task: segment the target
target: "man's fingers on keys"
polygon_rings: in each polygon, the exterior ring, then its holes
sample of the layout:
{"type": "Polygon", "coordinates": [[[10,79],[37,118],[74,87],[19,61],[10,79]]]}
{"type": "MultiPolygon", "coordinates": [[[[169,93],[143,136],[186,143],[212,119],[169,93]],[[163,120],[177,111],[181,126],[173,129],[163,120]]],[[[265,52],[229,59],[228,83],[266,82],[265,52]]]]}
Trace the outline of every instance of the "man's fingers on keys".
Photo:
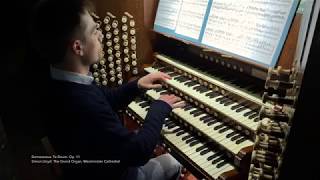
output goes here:
{"type": "Polygon", "coordinates": [[[174,108],[181,108],[185,106],[186,104],[186,102],[184,101],[180,101],[175,103],[171,106],[174,108]]]}

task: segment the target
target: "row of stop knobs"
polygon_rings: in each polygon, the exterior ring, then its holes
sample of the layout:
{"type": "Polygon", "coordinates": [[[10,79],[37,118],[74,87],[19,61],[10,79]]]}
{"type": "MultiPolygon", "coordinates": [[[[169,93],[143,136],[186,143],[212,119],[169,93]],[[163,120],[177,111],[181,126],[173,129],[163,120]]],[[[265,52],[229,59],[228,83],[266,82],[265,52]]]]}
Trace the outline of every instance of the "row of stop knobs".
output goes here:
{"type": "Polygon", "coordinates": [[[134,17],[127,12],[121,17],[121,20],[108,11],[104,17],[103,21],[97,21],[104,35],[103,44],[103,50],[100,61],[92,66],[93,70],[93,75],[97,84],[107,85],[110,84],[117,85],[121,85],[124,81],[125,76],[130,74],[137,75],[138,73],[137,48],[136,31],[135,26],[136,24],[133,18],[134,17]]]}
{"type": "Polygon", "coordinates": [[[262,120],[257,132],[254,148],[252,155],[248,180],[274,180],[279,178],[279,170],[281,166],[283,154],[285,151],[287,139],[290,131],[291,121],[293,117],[297,91],[298,89],[295,79],[295,72],[290,69],[283,69],[279,67],[276,69],[269,69],[268,76],[266,80],[264,93],[262,99],[265,104],[261,109],[259,115],[262,120]]]}

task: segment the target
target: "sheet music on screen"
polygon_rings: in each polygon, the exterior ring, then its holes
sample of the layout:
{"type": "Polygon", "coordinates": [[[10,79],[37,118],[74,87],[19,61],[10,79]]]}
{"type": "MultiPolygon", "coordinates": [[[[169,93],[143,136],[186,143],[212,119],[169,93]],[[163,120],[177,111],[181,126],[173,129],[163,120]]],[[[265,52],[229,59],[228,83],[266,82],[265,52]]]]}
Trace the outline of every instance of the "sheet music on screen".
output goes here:
{"type": "Polygon", "coordinates": [[[154,30],[182,40],[189,41],[197,45],[207,47],[242,60],[258,64],[267,68],[275,66],[286,38],[300,0],[160,0],[157,12],[154,26],[154,30]]]}

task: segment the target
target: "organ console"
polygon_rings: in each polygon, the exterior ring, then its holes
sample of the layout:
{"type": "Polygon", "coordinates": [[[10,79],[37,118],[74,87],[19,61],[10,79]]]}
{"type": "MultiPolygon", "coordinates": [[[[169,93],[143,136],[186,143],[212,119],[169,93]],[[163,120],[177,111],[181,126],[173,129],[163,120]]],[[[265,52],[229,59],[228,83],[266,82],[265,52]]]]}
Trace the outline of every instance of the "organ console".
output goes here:
{"type": "MultiPolygon", "coordinates": [[[[309,6],[296,0],[286,1],[259,1],[249,5],[244,1],[238,1],[234,4],[223,1],[202,0],[198,1],[176,1],[160,0],[156,8],[156,14],[151,32],[154,62],[150,63],[144,63],[135,55],[138,51],[135,26],[135,22],[127,15],[122,16],[118,21],[111,22],[110,18],[104,19],[104,23],[112,25],[104,27],[106,31],[117,27],[120,21],[123,25],[119,27],[119,32],[106,35],[107,40],[119,33],[120,45],[124,47],[120,54],[108,57],[108,62],[114,62],[116,57],[122,58],[121,62],[125,64],[121,70],[127,72],[131,71],[133,75],[138,74],[138,68],[143,68],[144,73],[163,72],[168,74],[173,78],[163,83],[162,88],[149,90],[129,104],[125,112],[128,118],[142,125],[147,114],[151,103],[163,94],[174,94],[187,102],[186,107],[174,109],[166,120],[162,130],[162,139],[160,144],[198,178],[211,179],[248,179],[252,180],[265,179],[275,179],[279,177],[280,169],[294,115],[304,69],[301,65],[301,61],[303,45],[306,35],[306,24],[319,17],[310,15],[314,10],[315,1],[311,1],[309,6]],[[291,53],[290,46],[296,51],[291,53]]],[[[112,41],[106,41],[106,47],[112,47],[112,41]]]]}

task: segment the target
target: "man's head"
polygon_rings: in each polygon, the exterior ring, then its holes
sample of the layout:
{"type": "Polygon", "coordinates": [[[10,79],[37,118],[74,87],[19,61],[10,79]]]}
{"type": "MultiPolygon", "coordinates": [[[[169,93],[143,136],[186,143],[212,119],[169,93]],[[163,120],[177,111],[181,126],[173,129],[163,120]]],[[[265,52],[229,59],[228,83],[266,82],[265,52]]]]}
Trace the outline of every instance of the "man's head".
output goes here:
{"type": "Polygon", "coordinates": [[[31,30],[31,37],[36,51],[43,57],[49,60],[50,64],[59,64],[68,61],[76,61],[70,63],[80,63],[83,65],[90,65],[96,62],[99,58],[99,52],[101,49],[101,44],[102,36],[101,32],[97,30],[97,25],[89,14],[92,10],[92,6],[89,1],[85,0],[41,0],[36,7],[31,30]]]}

